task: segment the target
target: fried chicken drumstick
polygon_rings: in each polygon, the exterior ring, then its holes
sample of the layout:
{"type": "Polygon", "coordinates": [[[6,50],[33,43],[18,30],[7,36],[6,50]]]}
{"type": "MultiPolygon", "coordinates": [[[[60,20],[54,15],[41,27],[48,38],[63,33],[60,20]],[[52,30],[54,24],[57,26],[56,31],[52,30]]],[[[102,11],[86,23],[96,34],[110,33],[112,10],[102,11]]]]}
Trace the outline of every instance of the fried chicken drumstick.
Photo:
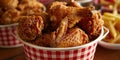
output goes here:
{"type": "Polygon", "coordinates": [[[82,18],[91,16],[92,14],[92,12],[91,12],[93,9],[93,7],[82,7],[78,6],[80,7],[76,6],[75,7],[75,3],[74,6],[72,6],[74,4],[70,3],[72,4],[68,4],[69,5],[71,6],[68,6],[67,7],[67,3],[65,2],[54,2],[50,5],[48,13],[50,14],[51,20],[53,24],[52,26],[56,28],[57,26],[58,28],[58,25],[63,18],[68,17],[68,27],[71,28],[75,26],[77,22],[78,23],[82,18]]]}

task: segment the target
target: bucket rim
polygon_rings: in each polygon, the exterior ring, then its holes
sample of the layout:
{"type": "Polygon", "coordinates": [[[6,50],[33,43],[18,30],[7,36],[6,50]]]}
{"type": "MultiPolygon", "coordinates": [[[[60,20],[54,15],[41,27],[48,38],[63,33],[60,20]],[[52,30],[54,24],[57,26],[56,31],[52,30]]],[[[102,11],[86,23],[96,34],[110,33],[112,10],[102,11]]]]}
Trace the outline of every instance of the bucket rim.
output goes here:
{"type": "Polygon", "coordinates": [[[14,23],[12,24],[4,25],[0,25],[0,27],[9,27],[18,25],[18,23],[14,23]]]}

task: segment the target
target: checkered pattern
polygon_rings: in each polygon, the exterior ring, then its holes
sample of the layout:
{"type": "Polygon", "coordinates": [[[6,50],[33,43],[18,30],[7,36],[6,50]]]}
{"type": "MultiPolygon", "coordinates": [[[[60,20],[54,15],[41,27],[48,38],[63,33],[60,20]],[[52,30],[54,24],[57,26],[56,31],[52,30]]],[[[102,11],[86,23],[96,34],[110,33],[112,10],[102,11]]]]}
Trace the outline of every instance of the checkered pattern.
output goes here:
{"type": "Polygon", "coordinates": [[[12,25],[8,26],[10,25],[4,26],[5,25],[1,26],[0,24],[0,47],[14,47],[22,45],[21,41],[20,43],[19,40],[18,40],[11,34],[15,34],[16,28],[17,25],[12,25]]]}
{"type": "Polygon", "coordinates": [[[87,47],[81,48],[70,50],[51,50],[37,49],[33,47],[27,46],[29,45],[24,45],[25,53],[27,57],[28,60],[93,60],[94,56],[94,54],[96,50],[97,43],[95,43],[91,44],[91,45],[87,47]]]}

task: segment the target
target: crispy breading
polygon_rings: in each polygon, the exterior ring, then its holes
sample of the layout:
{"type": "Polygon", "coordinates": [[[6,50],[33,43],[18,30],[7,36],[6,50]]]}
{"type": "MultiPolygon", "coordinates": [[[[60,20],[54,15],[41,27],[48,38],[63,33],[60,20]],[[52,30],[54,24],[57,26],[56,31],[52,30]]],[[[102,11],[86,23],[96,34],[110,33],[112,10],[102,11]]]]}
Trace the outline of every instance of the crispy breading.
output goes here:
{"type": "Polygon", "coordinates": [[[61,3],[63,2],[55,2],[50,5],[48,13],[50,14],[50,17],[53,25],[52,26],[56,28],[58,27],[58,25],[63,18],[68,17],[68,27],[71,28],[75,26],[77,22],[78,23],[82,18],[88,17],[92,15],[92,12],[91,11],[95,8],[91,7],[81,7],[75,6],[77,7],[73,6],[66,6],[68,5],[63,3],[65,2],[61,3]]]}
{"type": "Polygon", "coordinates": [[[50,44],[52,40],[51,34],[43,34],[43,35],[36,38],[34,42],[31,42],[34,44],[40,46],[46,47],[50,47],[50,44]]]}
{"type": "Polygon", "coordinates": [[[85,35],[85,32],[79,28],[74,28],[70,29],[68,33],[61,38],[57,43],[57,46],[55,46],[60,48],[63,47],[61,48],[70,47],[79,46],[85,44],[89,42],[89,38],[88,37],[86,33],[85,35]]]}
{"type": "Polygon", "coordinates": [[[38,8],[45,11],[46,9],[46,7],[41,3],[35,0],[20,0],[20,2],[18,6],[18,9],[23,10],[27,9],[28,7],[28,9],[31,8],[38,8]]]}
{"type": "Polygon", "coordinates": [[[58,41],[66,34],[68,26],[68,18],[67,17],[65,18],[61,21],[59,27],[56,29],[57,30],[51,33],[52,37],[53,42],[52,40],[51,45],[53,47],[57,46],[56,45],[57,40],[58,41]]]}
{"type": "Polygon", "coordinates": [[[104,21],[102,19],[100,12],[94,11],[92,13],[92,17],[81,18],[83,19],[79,22],[78,26],[79,24],[79,27],[83,29],[88,35],[93,36],[98,36],[98,34],[99,34],[104,23],[104,21]]]}
{"type": "Polygon", "coordinates": [[[62,36],[66,34],[68,26],[68,18],[67,17],[63,19],[60,24],[56,31],[56,40],[59,40],[62,36]]]}
{"type": "Polygon", "coordinates": [[[76,2],[67,3],[65,2],[56,2],[58,1],[51,3],[48,7],[48,14],[44,14],[44,11],[40,10],[33,9],[33,7],[28,8],[26,9],[23,7],[24,8],[21,8],[26,10],[26,11],[25,15],[27,13],[31,15],[31,17],[27,17],[27,19],[21,19],[26,21],[23,22],[23,21],[19,24],[18,29],[18,33],[23,40],[28,41],[31,43],[41,46],[47,47],[51,47],[62,48],[69,47],[80,46],[87,43],[96,38],[98,38],[95,36],[99,36],[101,30],[104,23],[101,17],[101,16],[100,12],[93,11],[94,9],[94,7],[92,6],[86,7],[82,7],[76,4],[76,2]],[[40,16],[43,16],[39,18],[37,17],[39,16],[32,16],[32,14],[29,10],[28,12],[27,9],[31,9],[33,13],[34,12],[41,12],[40,16]],[[47,17],[48,17],[48,20],[44,18],[47,17]],[[50,16],[50,21],[49,19],[50,16]],[[39,19],[34,19],[37,18],[39,19]]]}
{"type": "Polygon", "coordinates": [[[45,16],[49,15],[44,11],[46,11],[46,7],[41,3],[36,0],[0,0],[0,25],[9,24],[18,23],[19,21],[18,20],[20,16],[24,16],[35,15],[43,16],[42,17],[46,22],[48,19],[49,18],[45,16]]]}
{"type": "Polygon", "coordinates": [[[55,46],[55,41],[57,41],[63,37],[66,33],[67,32],[68,20],[67,18],[66,18],[62,20],[59,26],[56,31],[43,34],[35,39],[35,42],[32,43],[40,46],[44,46],[49,47],[47,46],[55,47],[56,45],[55,46]]]}
{"type": "Polygon", "coordinates": [[[17,6],[19,2],[18,0],[0,0],[0,7],[4,8],[6,10],[10,9],[17,8],[17,6]]]}
{"type": "Polygon", "coordinates": [[[21,12],[16,9],[10,9],[6,11],[1,15],[1,19],[3,20],[0,20],[0,24],[6,24],[17,23],[19,19],[21,12]]]}
{"type": "Polygon", "coordinates": [[[42,34],[42,29],[43,31],[44,25],[43,20],[41,16],[27,16],[20,18],[22,19],[19,24],[18,27],[18,33],[21,39],[25,40],[26,41],[30,41],[35,39],[38,35],[42,34]]]}

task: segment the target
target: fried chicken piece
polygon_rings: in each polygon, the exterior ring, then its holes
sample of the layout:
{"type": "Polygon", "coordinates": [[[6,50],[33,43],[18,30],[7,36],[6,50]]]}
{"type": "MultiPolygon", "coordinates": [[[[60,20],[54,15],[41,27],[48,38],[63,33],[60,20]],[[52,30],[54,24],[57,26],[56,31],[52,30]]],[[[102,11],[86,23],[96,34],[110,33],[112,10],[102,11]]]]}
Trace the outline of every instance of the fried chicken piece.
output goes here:
{"type": "Polygon", "coordinates": [[[20,13],[21,12],[16,9],[10,9],[6,11],[1,15],[1,19],[3,20],[0,21],[1,23],[0,24],[8,24],[15,23],[19,21],[20,13]]]}
{"type": "Polygon", "coordinates": [[[68,18],[67,17],[63,19],[60,24],[56,31],[56,40],[58,40],[63,36],[66,34],[68,26],[68,18]]]}
{"type": "Polygon", "coordinates": [[[32,15],[41,16],[46,24],[45,23],[45,28],[49,25],[47,25],[49,22],[49,18],[48,13],[45,13],[47,12],[40,10],[42,9],[31,7],[26,8],[23,12],[22,10],[21,14],[23,16],[31,16],[32,15]]]}
{"type": "Polygon", "coordinates": [[[53,41],[51,41],[51,45],[49,46],[55,47],[56,45],[56,41],[58,41],[66,34],[68,26],[68,18],[67,17],[63,19],[60,24],[56,31],[52,32],[51,35],[53,41]]]}
{"type": "Polygon", "coordinates": [[[54,28],[57,29],[58,26],[63,18],[65,18],[67,14],[68,14],[66,8],[68,8],[64,6],[65,2],[63,3],[59,2],[61,3],[57,2],[56,1],[56,5],[54,6],[55,3],[52,3],[52,4],[48,10],[49,10],[48,13],[49,11],[51,22],[53,23],[51,23],[54,28]],[[61,5],[60,6],[60,4],[61,4],[61,5]],[[64,13],[64,14],[63,15],[63,13],[64,13]]]}
{"type": "Polygon", "coordinates": [[[47,24],[43,24],[45,25],[45,30],[47,28],[49,21],[48,13],[44,12],[46,11],[46,7],[41,3],[36,0],[20,0],[20,2],[18,6],[18,9],[21,10],[21,15],[24,16],[29,16],[33,15],[40,16],[44,19],[42,20],[47,24]]]}
{"type": "Polygon", "coordinates": [[[67,32],[68,33],[61,38],[61,39],[56,42],[56,47],[62,48],[61,47],[63,48],[68,47],[70,47],[79,46],[85,44],[89,42],[89,39],[87,35],[84,31],[79,28],[72,28],[67,32]]]}
{"type": "Polygon", "coordinates": [[[45,23],[45,29],[47,26],[47,25],[49,22],[49,18],[48,13],[45,13],[47,12],[40,10],[42,9],[36,8],[34,8],[30,7],[32,8],[27,8],[23,11],[22,11],[21,15],[24,16],[29,16],[33,15],[40,16],[43,18],[44,22],[47,23],[46,25],[45,23]]]}
{"type": "Polygon", "coordinates": [[[41,36],[37,37],[33,43],[34,44],[40,46],[46,47],[50,47],[50,43],[52,40],[51,34],[44,34],[41,36]]]}
{"type": "Polygon", "coordinates": [[[41,16],[27,16],[20,18],[22,19],[19,24],[18,27],[18,33],[21,39],[26,40],[24,41],[28,41],[35,40],[35,39],[38,35],[42,34],[42,31],[44,27],[43,20],[41,16]]]}
{"type": "MultiPolygon", "coordinates": [[[[28,16],[33,15],[42,16],[42,17],[46,24],[47,23],[49,23],[45,21],[48,21],[48,13],[44,12],[46,11],[46,7],[41,3],[36,0],[20,0],[20,4],[18,5],[18,9],[22,10],[21,11],[21,15],[24,16],[28,16]]],[[[47,26],[45,23],[45,27],[47,26]]]]}
{"type": "Polygon", "coordinates": [[[69,20],[68,19],[69,24],[68,22],[69,28],[75,27],[74,26],[80,21],[81,21],[82,18],[91,17],[92,15],[92,10],[95,9],[91,6],[89,7],[82,7],[84,8],[80,7],[69,7],[68,10],[73,14],[71,14],[67,16],[69,20]]]}
{"type": "Polygon", "coordinates": [[[77,23],[83,18],[87,17],[92,15],[92,12],[91,11],[95,8],[91,7],[81,7],[67,6],[68,5],[63,3],[65,2],[61,3],[63,2],[53,2],[50,6],[48,13],[50,14],[51,20],[53,25],[52,26],[56,28],[58,27],[58,25],[63,18],[68,17],[68,27],[71,28],[75,26],[76,24],[77,23]]]}
{"type": "Polygon", "coordinates": [[[44,13],[45,14],[47,13],[39,8],[35,7],[27,7],[22,11],[21,10],[22,13],[20,14],[24,16],[28,15],[26,16],[33,15],[40,15],[44,13]]]}
{"type": "Polygon", "coordinates": [[[45,33],[35,39],[35,43],[34,41],[33,44],[46,47],[50,47],[48,46],[54,47],[55,45],[54,46],[55,42],[56,41],[63,37],[66,33],[68,24],[68,19],[66,18],[62,20],[60,24],[60,25],[57,30],[53,32],[45,33]]]}
{"type": "Polygon", "coordinates": [[[17,1],[19,0],[0,0],[0,7],[5,8],[5,10],[16,8],[19,2],[17,1]]]}
{"type": "Polygon", "coordinates": [[[41,3],[36,0],[20,0],[20,2],[18,6],[18,9],[23,10],[27,9],[28,7],[28,9],[31,8],[31,9],[34,8],[36,9],[37,8],[42,10],[43,11],[47,10],[46,9],[46,7],[41,3]]]}
{"type": "Polygon", "coordinates": [[[100,12],[96,11],[93,11],[92,13],[92,17],[90,17],[82,18],[82,19],[79,23],[79,27],[83,29],[87,34],[93,37],[94,36],[98,36],[101,30],[104,23],[104,21],[102,19],[100,12]]]}

